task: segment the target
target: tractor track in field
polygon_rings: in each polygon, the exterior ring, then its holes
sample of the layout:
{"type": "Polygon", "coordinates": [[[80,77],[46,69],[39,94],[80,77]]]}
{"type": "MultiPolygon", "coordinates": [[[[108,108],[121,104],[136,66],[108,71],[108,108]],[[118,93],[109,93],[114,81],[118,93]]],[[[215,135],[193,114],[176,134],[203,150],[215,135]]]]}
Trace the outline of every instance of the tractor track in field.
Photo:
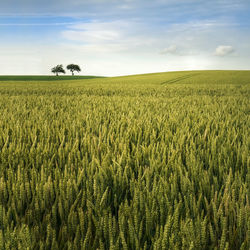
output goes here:
{"type": "Polygon", "coordinates": [[[175,83],[180,81],[185,80],[194,76],[196,76],[200,74],[198,73],[194,73],[196,74],[191,74],[179,77],[166,81],[165,81],[159,84],[163,85],[166,84],[170,84],[175,83]]]}

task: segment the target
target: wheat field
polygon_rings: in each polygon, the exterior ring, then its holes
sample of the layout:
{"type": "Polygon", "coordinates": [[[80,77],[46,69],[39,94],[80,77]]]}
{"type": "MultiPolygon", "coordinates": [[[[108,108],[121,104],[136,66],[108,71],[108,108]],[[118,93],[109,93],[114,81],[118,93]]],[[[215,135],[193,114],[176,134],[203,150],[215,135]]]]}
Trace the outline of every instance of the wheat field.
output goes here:
{"type": "Polygon", "coordinates": [[[250,212],[249,205],[249,158],[250,71],[192,71],[151,74],[121,77],[57,81],[16,81],[0,82],[0,249],[173,249],[249,249],[250,212]]]}

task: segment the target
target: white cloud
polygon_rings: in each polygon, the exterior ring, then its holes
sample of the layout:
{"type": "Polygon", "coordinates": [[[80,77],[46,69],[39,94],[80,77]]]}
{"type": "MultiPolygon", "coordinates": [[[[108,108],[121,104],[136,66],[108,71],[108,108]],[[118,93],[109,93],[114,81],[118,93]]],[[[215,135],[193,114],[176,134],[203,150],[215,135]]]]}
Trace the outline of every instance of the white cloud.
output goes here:
{"type": "Polygon", "coordinates": [[[151,51],[152,46],[159,39],[149,35],[145,30],[145,26],[139,22],[133,21],[116,21],[104,22],[92,21],[92,22],[73,25],[68,26],[66,30],[61,33],[62,37],[71,43],[71,47],[82,51],[89,52],[99,52],[108,53],[112,52],[114,53],[127,51],[131,53],[140,53],[142,50],[147,51],[151,51]],[[144,33],[138,32],[144,28],[144,33]]]}
{"type": "Polygon", "coordinates": [[[85,42],[99,43],[102,42],[114,41],[120,38],[120,33],[113,30],[91,30],[79,31],[69,30],[63,32],[63,37],[69,40],[85,42]]]}
{"type": "Polygon", "coordinates": [[[82,23],[68,26],[68,29],[62,32],[62,36],[68,40],[77,41],[86,43],[90,43],[94,44],[99,43],[105,43],[119,40],[122,36],[122,34],[121,30],[122,30],[125,23],[121,22],[92,22],[88,23],[82,23]]]}
{"type": "Polygon", "coordinates": [[[235,50],[232,46],[226,45],[221,45],[217,47],[214,54],[216,56],[226,56],[232,54],[235,50]]]}
{"type": "Polygon", "coordinates": [[[161,54],[177,54],[177,46],[176,45],[172,45],[164,49],[159,53],[161,54]]]}
{"type": "MultiPolygon", "coordinates": [[[[197,53],[197,51],[192,49],[190,46],[185,46],[185,44],[182,44],[181,48],[176,45],[172,45],[166,48],[161,51],[160,52],[161,55],[165,55],[182,56],[196,56],[200,53],[197,53]]],[[[186,38],[186,41],[190,41],[193,39],[186,38]]],[[[181,44],[181,41],[178,42],[181,44]]]]}

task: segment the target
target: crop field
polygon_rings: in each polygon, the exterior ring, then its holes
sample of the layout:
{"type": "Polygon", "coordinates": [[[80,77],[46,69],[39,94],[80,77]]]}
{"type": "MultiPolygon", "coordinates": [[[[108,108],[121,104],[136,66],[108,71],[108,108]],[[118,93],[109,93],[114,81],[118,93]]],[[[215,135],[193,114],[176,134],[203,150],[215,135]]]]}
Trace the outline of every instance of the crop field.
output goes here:
{"type": "Polygon", "coordinates": [[[250,124],[250,71],[194,71],[164,73],[108,78],[56,81],[16,81],[0,82],[0,249],[123,249],[127,250],[142,249],[184,249],[235,249],[248,250],[250,246],[249,168],[250,164],[249,150],[250,146],[249,132],[250,124]]]}

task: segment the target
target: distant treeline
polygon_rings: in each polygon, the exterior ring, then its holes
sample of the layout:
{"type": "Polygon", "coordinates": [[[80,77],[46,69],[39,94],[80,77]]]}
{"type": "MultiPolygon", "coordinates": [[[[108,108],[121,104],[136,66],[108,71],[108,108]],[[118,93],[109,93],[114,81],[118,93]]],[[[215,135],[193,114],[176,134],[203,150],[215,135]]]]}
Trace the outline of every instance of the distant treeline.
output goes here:
{"type": "Polygon", "coordinates": [[[12,75],[14,76],[8,75],[10,76],[0,76],[0,81],[46,81],[63,80],[71,80],[88,79],[100,78],[103,76],[57,76],[39,75],[33,75],[35,76],[29,75],[12,75]]]}

